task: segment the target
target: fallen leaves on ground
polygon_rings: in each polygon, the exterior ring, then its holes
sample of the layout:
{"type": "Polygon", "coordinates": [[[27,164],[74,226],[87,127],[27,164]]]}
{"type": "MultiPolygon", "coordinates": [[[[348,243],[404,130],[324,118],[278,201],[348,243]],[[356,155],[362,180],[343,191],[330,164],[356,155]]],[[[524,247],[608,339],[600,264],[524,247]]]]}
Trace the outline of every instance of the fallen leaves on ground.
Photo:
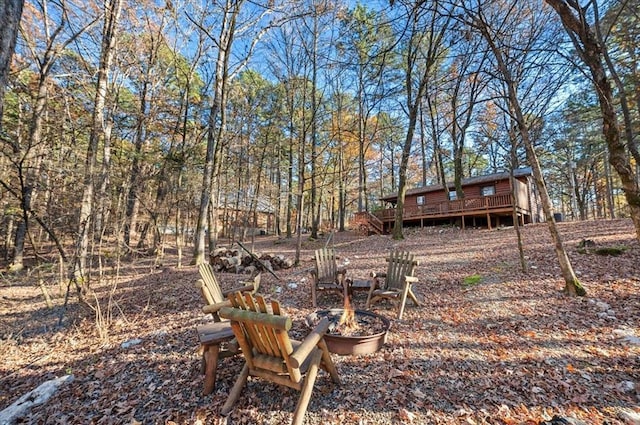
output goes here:
{"type": "MultiPolygon", "coordinates": [[[[588,292],[588,298],[570,298],[562,292],[564,285],[545,224],[527,225],[523,231],[528,272],[521,271],[514,230],[440,228],[406,229],[404,241],[394,241],[388,236],[361,237],[348,232],[334,234],[331,240],[352,279],[366,279],[370,272],[385,270],[384,256],[395,247],[413,251],[419,260],[415,290],[423,304],[417,308],[409,302],[402,321],[397,321],[391,305],[378,303],[373,310],[393,320],[386,346],[376,353],[359,356],[333,356],[342,379],[340,387],[331,383],[326,373],[319,374],[305,419],[307,424],[537,424],[556,415],[577,418],[589,424],[627,424],[639,409],[640,353],[638,322],[640,301],[640,249],[630,220],[560,223],[560,230],[574,268],[588,292]],[[627,246],[620,256],[602,256],[576,249],[584,238],[602,247],[627,246]],[[464,285],[464,278],[479,274],[480,283],[464,285]]],[[[74,302],[64,314],[63,327],[56,326],[62,310],[64,292],[52,280],[48,285],[57,307],[47,310],[38,288],[31,277],[4,278],[0,287],[0,389],[0,410],[46,380],[72,372],[76,379],[58,391],[45,405],[34,408],[23,421],[28,423],[129,424],[278,424],[290,422],[299,393],[251,379],[228,419],[217,415],[242,365],[241,356],[221,360],[214,394],[204,397],[195,327],[211,319],[201,313],[202,302],[194,284],[199,275],[195,266],[176,267],[169,249],[159,268],[154,259],[138,259],[122,266],[120,281],[109,277],[94,285],[103,313],[110,312],[107,339],[99,337],[95,311],[74,302]],[[107,304],[114,282],[117,288],[107,304]]],[[[313,250],[325,245],[327,239],[304,241],[300,267],[276,272],[280,280],[265,272],[259,292],[280,301],[294,321],[293,336],[302,337],[308,331],[303,321],[312,311],[308,271],[313,265],[313,250]]],[[[295,257],[295,240],[274,244],[274,238],[258,238],[253,250],[295,257]]],[[[339,296],[322,294],[318,308],[341,307],[339,296]]],[[[233,287],[246,276],[217,274],[225,289],[233,287]]],[[[364,308],[366,292],[357,292],[354,301],[356,308],[364,308]]]]}

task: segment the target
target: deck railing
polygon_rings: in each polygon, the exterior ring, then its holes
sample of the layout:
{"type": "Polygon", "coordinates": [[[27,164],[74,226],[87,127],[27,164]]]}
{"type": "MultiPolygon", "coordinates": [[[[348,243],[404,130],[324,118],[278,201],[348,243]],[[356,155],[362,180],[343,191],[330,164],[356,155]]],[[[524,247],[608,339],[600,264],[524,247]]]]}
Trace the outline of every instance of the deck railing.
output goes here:
{"type": "MultiPolygon", "coordinates": [[[[489,212],[495,209],[504,209],[512,206],[512,198],[510,194],[500,194],[474,198],[467,198],[458,200],[446,201],[435,204],[431,204],[405,207],[403,218],[430,217],[453,215],[483,211],[489,212]]],[[[395,209],[384,209],[374,213],[383,221],[388,221],[395,218],[395,209]]]]}
{"type": "Polygon", "coordinates": [[[358,212],[354,214],[353,224],[358,226],[363,225],[367,226],[379,234],[383,233],[384,229],[384,225],[382,221],[375,215],[369,212],[358,212]]]}

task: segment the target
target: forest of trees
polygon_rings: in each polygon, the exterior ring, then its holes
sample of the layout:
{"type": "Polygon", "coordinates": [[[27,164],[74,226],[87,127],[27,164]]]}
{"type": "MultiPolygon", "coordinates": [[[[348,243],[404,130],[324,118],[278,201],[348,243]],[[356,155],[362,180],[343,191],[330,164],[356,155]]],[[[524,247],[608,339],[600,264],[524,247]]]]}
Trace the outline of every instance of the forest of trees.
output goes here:
{"type": "Polygon", "coordinates": [[[80,291],[89,283],[91,259],[98,255],[162,255],[167,245],[178,249],[180,261],[199,264],[221,239],[245,239],[259,230],[291,239],[307,230],[313,238],[323,231],[347,229],[352,213],[380,208],[378,197],[420,185],[453,183],[461,193],[461,179],[533,164],[549,195],[550,207],[570,219],[632,217],[640,239],[640,162],[636,136],[640,130],[640,3],[633,1],[522,0],[408,1],[347,2],[324,0],[25,0],[10,69],[1,81],[4,92],[0,147],[0,249],[13,270],[22,269],[27,251],[40,261],[61,260],[80,291]],[[257,218],[266,212],[274,218],[265,226],[257,218]]]}

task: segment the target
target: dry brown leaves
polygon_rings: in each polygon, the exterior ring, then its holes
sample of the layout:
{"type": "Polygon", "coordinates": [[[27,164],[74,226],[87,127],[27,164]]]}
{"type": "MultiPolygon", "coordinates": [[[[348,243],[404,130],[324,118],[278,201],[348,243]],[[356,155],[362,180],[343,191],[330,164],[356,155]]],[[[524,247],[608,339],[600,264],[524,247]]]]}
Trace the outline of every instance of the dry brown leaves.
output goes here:
{"type": "MultiPolygon", "coordinates": [[[[335,387],[323,372],[319,375],[306,417],[308,424],[536,424],[555,415],[579,418],[589,424],[624,424],[619,412],[639,410],[640,346],[637,342],[640,293],[640,248],[628,219],[579,223],[561,223],[560,229],[574,267],[588,292],[588,298],[569,298],[562,293],[563,284],[545,224],[527,226],[523,231],[529,273],[520,271],[514,230],[460,230],[452,228],[406,229],[404,241],[393,241],[387,236],[358,237],[349,233],[335,233],[333,243],[352,278],[366,278],[370,271],[384,271],[384,255],[393,247],[412,250],[419,259],[417,294],[425,301],[420,308],[408,304],[403,321],[393,320],[387,345],[377,353],[358,357],[334,356],[343,384],[335,387]],[[577,252],[581,239],[590,239],[601,247],[624,246],[628,249],[619,257],[577,252]],[[480,275],[479,283],[463,284],[470,275],[480,275]]],[[[23,421],[37,423],[74,423],[279,424],[289,422],[299,394],[251,379],[229,419],[217,415],[243,363],[240,357],[222,360],[215,393],[203,398],[195,326],[210,320],[199,312],[202,302],[193,284],[198,275],[194,266],[177,269],[170,265],[174,258],[166,257],[164,267],[154,268],[151,260],[137,260],[117,284],[108,341],[98,339],[93,310],[76,305],[67,312],[63,328],[55,328],[63,293],[52,283],[50,287],[56,303],[54,310],[47,310],[32,278],[5,279],[0,287],[0,351],[0,410],[47,379],[73,372],[76,380],[61,389],[46,405],[35,408],[23,421]],[[126,349],[122,342],[134,342],[126,349]]],[[[281,280],[264,273],[260,293],[279,299],[295,323],[292,335],[302,338],[308,330],[303,319],[312,311],[307,270],[312,266],[312,250],[323,245],[325,241],[305,242],[301,267],[277,272],[281,280]]],[[[294,242],[276,244],[267,238],[259,240],[254,250],[294,257],[294,242]]],[[[328,294],[320,297],[320,308],[340,307],[340,297],[328,294]]],[[[219,274],[224,287],[233,287],[242,276],[219,274]]],[[[389,305],[380,304],[373,310],[392,319],[395,313],[389,305]]],[[[95,289],[104,302],[113,281],[95,289]]],[[[363,308],[366,294],[356,293],[355,308],[363,308]]]]}

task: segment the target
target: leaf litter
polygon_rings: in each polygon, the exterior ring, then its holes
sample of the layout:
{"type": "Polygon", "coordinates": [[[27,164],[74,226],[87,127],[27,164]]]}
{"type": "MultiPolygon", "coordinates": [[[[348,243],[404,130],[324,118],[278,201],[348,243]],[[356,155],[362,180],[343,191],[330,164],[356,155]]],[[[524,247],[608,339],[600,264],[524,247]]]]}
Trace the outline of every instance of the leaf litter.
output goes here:
{"type": "MultiPolygon", "coordinates": [[[[409,301],[402,321],[396,320],[393,306],[381,302],[372,310],[393,320],[386,346],[376,353],[359,356],[333,356],[343,383],[334,386],[323,371],[317,379],[306,417],[306,424],[537,424],[557,416],[578,419],[588,424],[631,424],[640,412],[640,332],[638,325],[640,298],[640,250],[630,219],[567,223],[558,223],[569,257],[589,296],[571,299],[562,292],[563,284],[545,223],[523,228],[528,273],[520,270],[515,233],[511,228],[498,230],[442,228],[406,229],[402,242],[380,235],[365,237],[346,232],[334,234],[330,242],[347,265],[349,278],[366,280],[371,271],[384,271],[384,256],[393,248],[411,250],[421,262],[416,272],[420,282],[414,286],[422,305],[416,308],[409,301]],[[589,239],[599,247],[626,247],[619,256],[603,256],[578,250],[581,240],[589,239]],[[473,286],[463,284],[470,275],[483,277],[473,286]]],[[[201,312],[202,301],[193,283],[199,278],[195,266],[175,267],[169,249],[161,267],[154,267],[154,259],[141,258],[123,266],[114,299],[113,320],[106,340],[100,340],[93,311],[76,303],[67,311],[64,326],[56,327],[63,296],[50,284],[56,307],[48,311],[36,285],[26,279],[4,280],[0,289],[0,389],[0,410],[46,380],[72,373],[75,381],[62,387],[45,405],[35,407],[21,421],[26,423],[165,424],[278,424],[290,422],[299,393],[251,379],[228,419],[218,414],[242,365],[241,356],[220,360],[215,393],[203,398],[196,326],[211,320],[201,312]]],[[[264,273],[260,293],[279,300],[294,322],[292,335],[300,339],[308,332],[303,319],[312,312],[308,270],[313,266],[313,250],[325,245],[326,237],[316,241],[304,240],[300,267],[276,272],[281,280],[264,273]]],[[[295,257],[295,240],[274,242],[274,237],[257,239],[253,250],[295,257]]],[[[322,294],[317,308],[341,307],[341,300],[336,295],[322,294]]],[[[226,290],[245,277],[221,272],[218,277],[226,290]]],[[[105,304],[111,282],[93,287],[105,304]]],[[[357,292],[353,301],[356,308],[364,308],[367,292],[357,292]]]]}

